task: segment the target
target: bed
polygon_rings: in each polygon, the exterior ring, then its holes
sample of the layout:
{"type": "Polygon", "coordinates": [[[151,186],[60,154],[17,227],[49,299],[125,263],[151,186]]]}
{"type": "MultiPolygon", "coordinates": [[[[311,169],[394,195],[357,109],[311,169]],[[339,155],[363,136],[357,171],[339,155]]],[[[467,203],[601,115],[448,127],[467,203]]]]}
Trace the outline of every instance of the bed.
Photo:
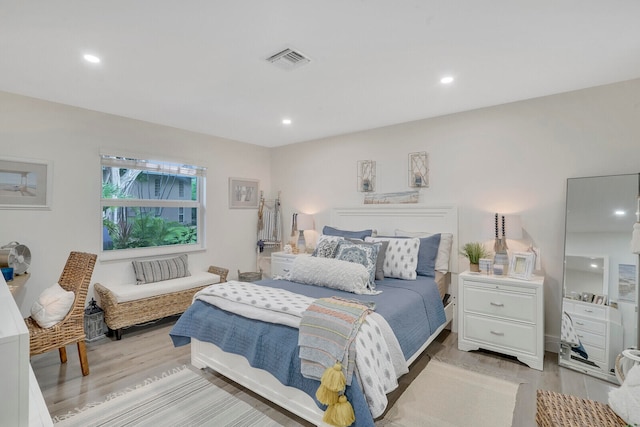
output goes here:
{"type": "MultiPolygon", "coordinates": [[[[434,277],[417,276],[417,280],[402,280],[387,277],[377,281],[375,291],[383,293],[359,295],[329,288],[297,283],[285,280],[262,280],[258,284],[317,298],[334,296],[376,303],[375,311],[386,319],[396,335],[404,358],[409,365],[418,358],[427,347],[454,319],[455,288],[449,288],[451,282],[456,283],[457,265],[457,208],[452,206],[433,207],[421,205],[366,205],[360,207],[334,209],[331,213],[331,225],[342,230],[361,230],[367,228],[375,229],[378,235],[395,236],[401,231],[405,233],[417,232],[448,233],[452,236],[448,273],[434,277]],[[445,292],[453,296],[448,304],[443,306],[441,296],[445,292]],[[433,307],[420,312],[414,304],[433,307]]],[[[191,307],[182,315],[170,333],[175,345],[191,344],[191,363],[198,368],[210,368],[291,412],[317,425],[327,425],[322,422],[323,411],[312,397],[318,382],[301,376],[297,347],[298,330],[292,327],[248,318],[210,305],[196,299],[191,307]]],[[[346,393],[356,413],[355,426],[373,426],[373,417],[356,375],[346,393]]]]}

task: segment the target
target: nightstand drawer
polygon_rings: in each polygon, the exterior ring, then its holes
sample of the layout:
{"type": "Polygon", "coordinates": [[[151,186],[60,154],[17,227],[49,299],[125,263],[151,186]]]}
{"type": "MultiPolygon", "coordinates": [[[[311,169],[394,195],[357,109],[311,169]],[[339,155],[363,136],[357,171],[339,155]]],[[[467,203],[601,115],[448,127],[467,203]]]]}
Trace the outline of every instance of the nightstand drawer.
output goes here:
{"type": "Polygon", "coordinates": [[[464,287],[464,311],[503,317],[514,320],[529,322],[535,322],[536,310],[536,298],[535,294],[516,292],[508,292],[501,290],[496,290],[485,287],[479,287],[471,286],[467,284],[464,287]]]}
{"type": "Polygon", "coordinates": [[[271,277],[280,276],[284,276],[290,272],[296,257],[299,256],[308,256],[305,254],[286,254],[282,252],[276,252],[271,255],[271,277]]]}
{"type": "Polygon", "coordinates": [[[576,333],[578,337],[582,343],[602,348],[606,348],[606,340],[605,335],[601,335],[592,333],[585,331],[576,329],[576,333]]]}
{"type": "Polygon", "coordinates": [[[573,319],[574,326],[577,331],[584,331],[604,336],[606,333],[606,323],[601,321],[595,321],[576,316],[573,319]]]}
{"type": "Polygon", "coordinates": [[[594,347],[583,342],[583,346],[588,356],[588,360],[595,362],[595,363],[604,364],[606,354],[604,348],[594,347]]]}
{"type": "Polygon", "coordinates": [[[595,304],[574,304],[574,313],[580,315],[596,318],[602,319],[606,319],[606,310],[605,306],[599,306],[595,304]]]}
{"type": "Polygon", "coordinates": [[[493,318],[484,317],[471,314],[465,314],[464,319],[464,339],[477,341],[501,347],[531,354],[536,354],[536,329],[535,325],[508,322],[493,318]]]}

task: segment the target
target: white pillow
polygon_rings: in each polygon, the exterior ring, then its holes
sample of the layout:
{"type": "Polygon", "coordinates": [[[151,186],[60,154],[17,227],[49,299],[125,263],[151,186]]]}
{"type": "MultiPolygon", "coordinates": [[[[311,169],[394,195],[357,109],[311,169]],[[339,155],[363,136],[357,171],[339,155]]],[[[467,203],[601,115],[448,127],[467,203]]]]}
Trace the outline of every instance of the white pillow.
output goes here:
{"type": "MultiPolygon", "coordinates": [[[[449,261],[452,247],[453,237],[452,233],[440,233],[441,235],[440,243],[438,249],[438,253],[435,262],[435,270],[445,274],[449,271],[449,261]]],[[[421,232],[414,232],[395,229],[395,236],[416,237],[428,237],[439,233],[421,232]]]]}
{"type": "Polygon", "coordinates": [[[388,241],[389,243],[385,254],[385,258],[383,266],[384,276],[387,277],[409,280],[416,280],[417,274],[416,270],[418,262],[418,255],[420,244],[420,238],[394,238],[383,237],[379,238],[366,238],[366,241],[377,242],[388,241]]]}
{"type": "Polygon", "coordinates": [[[31,308],[31,316],[38,324],[41,328],[49,328],[57,324],[67,315],[73,304],[75,297],[74,292],[65,290],[57,283],[52,286],[44,290],[40,295],[37,301],[35,301],[31,308]]]}
{"type": "Polygon", "coordinates": [[[285,277],[286,280],[307,284],[331,288],[359,294],[379,294],[380,291],[369,290],[369,281],[370,275],[366,268],[361,264],[332,258],[314,257],[303,257],[299,256],[294,259],[291,270],[285,277]]]}

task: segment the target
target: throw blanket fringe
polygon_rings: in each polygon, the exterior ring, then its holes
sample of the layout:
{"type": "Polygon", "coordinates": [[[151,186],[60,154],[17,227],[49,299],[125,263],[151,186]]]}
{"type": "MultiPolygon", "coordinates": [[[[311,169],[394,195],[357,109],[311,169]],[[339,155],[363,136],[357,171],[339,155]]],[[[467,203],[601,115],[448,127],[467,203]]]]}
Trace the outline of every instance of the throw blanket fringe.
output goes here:
{"type": "Polygon", "coordinates": [[[337,361],[341,363],[343,373],[346,379],[346,384],[350,386],[355,364],[355,345],[354,340],[359,329],[366,316],[371,310],[363,304],[334,297],[329,298],[321,298],[314,301],[303,314],[299,329],[299,341],[302,375],[307,378],[320,380],[326,368],[332,367],[337,361]]]}
{"type": "Polygon", "coordinates": [[[319,379],[321,383],[316,393],[316,397],[321,403],[328,405],[322,420],[328,424],[340,427],[350,426],[355,420],[354,410],[344,394],[345,389],[351,382],[355,365],[355,337],[367,314],[371,311],[367,306],[356,302],[333,297],[319,299],[313,302],[303,314],[299,330],[299,341],[302,375],[308,378],[318,379],[318,368],[325,369],[319,379]]]}

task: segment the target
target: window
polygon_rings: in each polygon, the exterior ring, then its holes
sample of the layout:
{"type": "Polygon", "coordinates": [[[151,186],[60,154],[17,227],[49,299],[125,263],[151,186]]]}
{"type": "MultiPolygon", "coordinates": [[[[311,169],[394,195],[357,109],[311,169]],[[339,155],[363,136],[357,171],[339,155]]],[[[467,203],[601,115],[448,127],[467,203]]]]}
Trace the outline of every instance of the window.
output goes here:
{"type": "Polygon", "coordinates": [[[112,253],[143,248],[154,248],[154,253],[168,252],[167,247],[173,248],[169,252],[175,252],[175,246],[180,245],[183,250],[203,248],[204,232],[204,207],[203,192],[206,176],[206,168],[196,166],[149,160],[143,160],[107,155],[101,155],[102,186],[101,204],[102,218],[102,243],[103,253],[112,253]]]}

